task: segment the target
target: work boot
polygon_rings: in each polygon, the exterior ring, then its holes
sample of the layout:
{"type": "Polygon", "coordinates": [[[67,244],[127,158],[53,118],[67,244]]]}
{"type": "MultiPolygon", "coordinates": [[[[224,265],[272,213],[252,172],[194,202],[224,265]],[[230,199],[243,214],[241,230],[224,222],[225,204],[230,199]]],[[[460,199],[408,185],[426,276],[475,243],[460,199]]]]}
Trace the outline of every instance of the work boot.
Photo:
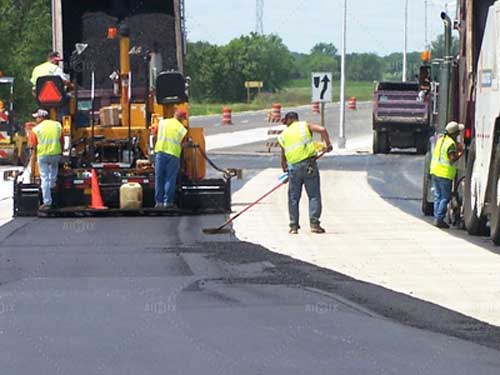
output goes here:
{"type": "Polygon", "coordinates": [[[289,234],[298,234],[298,231],[299,227],[295,225],[292,225],[291,227],[290,225],[289,234]]]}
{"type": "Polygon", "coordinates": [[[310,225],[311,231],[312,233],[321,234],[325,233],[326,231],[325,229],[320,226],[320,224],[312,224],[310,225]]]}
{"type": "Polygon", "coordinates": [[[448,229],[451,227],[442,219],[435,219],[434,224],[437,228],[444,229],[448,229]]]}
{"type": "Polygon", "coordinates": [[[51,209],[52,207],[52,205],[43,204],[39,207],[39,211],[47,211],[51,209]]]}

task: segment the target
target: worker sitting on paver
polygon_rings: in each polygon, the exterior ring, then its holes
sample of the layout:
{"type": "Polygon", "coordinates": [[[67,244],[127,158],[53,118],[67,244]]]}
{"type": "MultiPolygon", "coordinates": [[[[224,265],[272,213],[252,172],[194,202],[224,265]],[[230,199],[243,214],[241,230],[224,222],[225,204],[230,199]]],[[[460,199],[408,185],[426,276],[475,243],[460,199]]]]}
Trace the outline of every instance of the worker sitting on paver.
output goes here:
{"type": "Polygon", "coordinates": [[[45,76],[59,76],[67,86],[69,83],[70,85],[69,76],[65,74],[63,70],[59,65],[63,60],[58,52],[50,52],[47,57],[47,61],[37,66],[33,69],[31,79],[30,81],[35,89],[38,78],[45,76]]]}
{"type": "Polygon", "coordinates": [[[453,121],[446,126],[444,135],[440,137],[436,143],[433,153],[430,167],[430,171],[434,193],[434,214],[435,218],[434,225],[439,228],[447,229],[449,226],[444,220],[448,204],[451,200],[452,188],[452,182],[456,175],[457,169],[454,165],[463,154],[464,150],[462,145],[457,143],[457,138],[460,132],[464,130],[464,125],[458,123],[453,121]]]}
{"type": "Polygon", "coordinates": [[[62,131],[62,127],[60,123],[49,119],[49,113],[43,109],[39,109],[33,115],[37,124],[30,134],[30,144],[34,149],[36,146],[37,157],[40,174],[43,203],[39,210],[45,210],[51,208],[53,202],[52,199],[51,189],[55,188],[57,180],[59,161],[64,145],[64,136],[62,131]]]}
{"type": "Polygon", "coordinates": [[[156,203],[155,208],[172,208],[174,205],[176,182],[180,166],[180,158],[182,151],[182,142],[187,133],[187,130],[181,121],[185,120],[187,116],[187,112],[183,109],[177,108],[173,118],[161,120],[157,129],[153,131],[157,139],[155,145],[155,199],[156,203]]]}
{"type": "Polygon", "coordinates": [[[278,138],[279,143],[282,149],[281,164],[284,172],[288,172],[289,181],[288,198],[288,202],[290,222],[289,234],[297,234],[299,227],[299,204],[303,187],[304,185],[309,199],[309,216],[311,233],[325,233],[325,231],[320,225],[320,218],[322,207],[320,185],[320,176],[316,160],[317,150],[313,140],[312,133],[319,133],[327,148],[327,152],[331,152],[332,148],[328,132],[324,127],[317,125],[308,123],[304,121],[300,122],[297,112],[289,112],[284,116],[283,123],[287,125],[287,129],[282,132],[278,138]]]}

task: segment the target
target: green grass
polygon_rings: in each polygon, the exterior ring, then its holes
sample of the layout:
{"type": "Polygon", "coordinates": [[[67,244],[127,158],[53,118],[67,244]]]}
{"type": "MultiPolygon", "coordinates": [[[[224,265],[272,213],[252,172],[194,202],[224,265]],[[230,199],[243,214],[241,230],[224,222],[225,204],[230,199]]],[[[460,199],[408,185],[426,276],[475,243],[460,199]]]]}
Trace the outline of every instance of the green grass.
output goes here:
{"type": "MultiPolygon", "coordinates": [[[[284,89],[277,93],[262,93],[250,103],[206,103],[192,102],[190,106],[190,115],[199,115],[222,114],[222,108],[226,106],[232,109],[233,113],[247,111],[266,109],[271,109],[273,103],[279,102],[282,106],[287,107],[306,105],[311,103],[311,84],[310,80],[305,79],[291,81],[284,89]]],[[[371,100],[374,87],[374,82],[346,82],[346,99],[355,96],[358,101],[364,101],[371,100]]],[[[340,87],[340,83],[336,80],[333,87],[333,101],[339,102],[340,87]]]]}

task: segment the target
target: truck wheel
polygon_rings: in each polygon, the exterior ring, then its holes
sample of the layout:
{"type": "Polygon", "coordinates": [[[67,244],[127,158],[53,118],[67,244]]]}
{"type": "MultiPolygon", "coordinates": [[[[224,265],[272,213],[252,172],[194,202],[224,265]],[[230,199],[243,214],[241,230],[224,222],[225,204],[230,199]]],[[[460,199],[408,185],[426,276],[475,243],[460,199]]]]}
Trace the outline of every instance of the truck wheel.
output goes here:
{"type": "Polygon", "coordinates": [[[378,132],[377,131],[373,131],[373,154],[378,154],[380,153],[379,142],[378,132]]]}
{"type": "Polygon", "coordinates": [[[466,166],[466,172],[464,194],[464,221],[467,232],[471,235],[483,235],[487,234],[486,217],[478,217],[477,212],[477,204],[473,201],[475,201],[472,196],[472,178],[475,161],[475,141],[473,141],[470,148],[466,166]]]}
{"type": "Polygon", "coordinates": [[[387,133],[385,132],[374,131],[373,142],[373,150],[374,154],[376,154],[381,153],[386,154],[390,152],[390,148],[389,137],[387,133]]]}
{"type": "Polygon", "coordinates": [[[416,137],[416,150],[417,154],[421,155],[425,155],[427,153],[428,147],[428,139],[427,134],[423,133],[425,134],[417,134],[416,137]]]}
{"type": "Polygon", "coordinates": [[[497,145],[494,158],[494,163],[492,167],[490,195],[491,214],[490,221],[490,236],[495,245],[500,245],[500,180],[500,145],[497,145]]]}
{"type": "Polygon", "coordinates": [[[433,201],[429,201],[429,193],[431,190],[432,184],[431,180],[431,176],[429,172],[430,168],[430,153],[427,153],[425,160],[424,169],[424,174],[422,192],[422,207],[421,205],[422,213],[426,216],[432,216],[434,211],[434,207],[433,201]]]}

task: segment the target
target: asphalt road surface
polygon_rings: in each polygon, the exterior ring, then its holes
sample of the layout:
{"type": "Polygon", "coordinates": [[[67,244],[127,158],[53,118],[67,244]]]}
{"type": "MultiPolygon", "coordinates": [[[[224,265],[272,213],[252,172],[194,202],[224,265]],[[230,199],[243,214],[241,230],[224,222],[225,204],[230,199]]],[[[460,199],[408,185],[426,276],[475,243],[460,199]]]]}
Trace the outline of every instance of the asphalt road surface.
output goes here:
{"type": "MultiPolygon", "coordinates": [[[[225,218],[217,215],[200,217],[67,219],[17,218],[0,226],[0,361],[3,374],[228,374],[496,374],[500,371],[500,334],[496,328],[431,304],[273,253],[267,249],[229,235],[205,236],[200,229],[219,225],[225,218]]],[[[419,217],[420,178],[424,160],[410,151],[377,157],[366,153],[335,156],[321,160],[321,169],[368,170],[370,185],[379,195],[399,208],[419,217]]],[[[237,190],[262,169],[279,165],[278,155],[261,151],[262,143],[250,140],[237,147],[226,146],[211,153],[215,162],[226,167],[244,168],[244,179],[234,182],[237,190]]],[[[235,116],[235,125],[228,130],[218,125],[216,117],[198,118],[191,123],[205,123],[208,137],[223,134],[230,140],[233,133],[269,126],[263,112],[235,116]]],[[[347,136],[364,140],[371,135],[370,112],[368,107],[349,115],[347,136]]],[[[9,202],[0,197],[0,216],[8,218],[9,202]]],[[[9,186],[4,183],[0,189],[8,197],[9,186]]],[[[239,210],[244,202],[235,202],[234,210],[239,210]]],[[[299,110],[305,119],[309,108],[299,110]]],[[[331,108],[331,119],[338,109],[331,108]]],[[[489,247],[480,237],[478,243],[489,247]]]]}

